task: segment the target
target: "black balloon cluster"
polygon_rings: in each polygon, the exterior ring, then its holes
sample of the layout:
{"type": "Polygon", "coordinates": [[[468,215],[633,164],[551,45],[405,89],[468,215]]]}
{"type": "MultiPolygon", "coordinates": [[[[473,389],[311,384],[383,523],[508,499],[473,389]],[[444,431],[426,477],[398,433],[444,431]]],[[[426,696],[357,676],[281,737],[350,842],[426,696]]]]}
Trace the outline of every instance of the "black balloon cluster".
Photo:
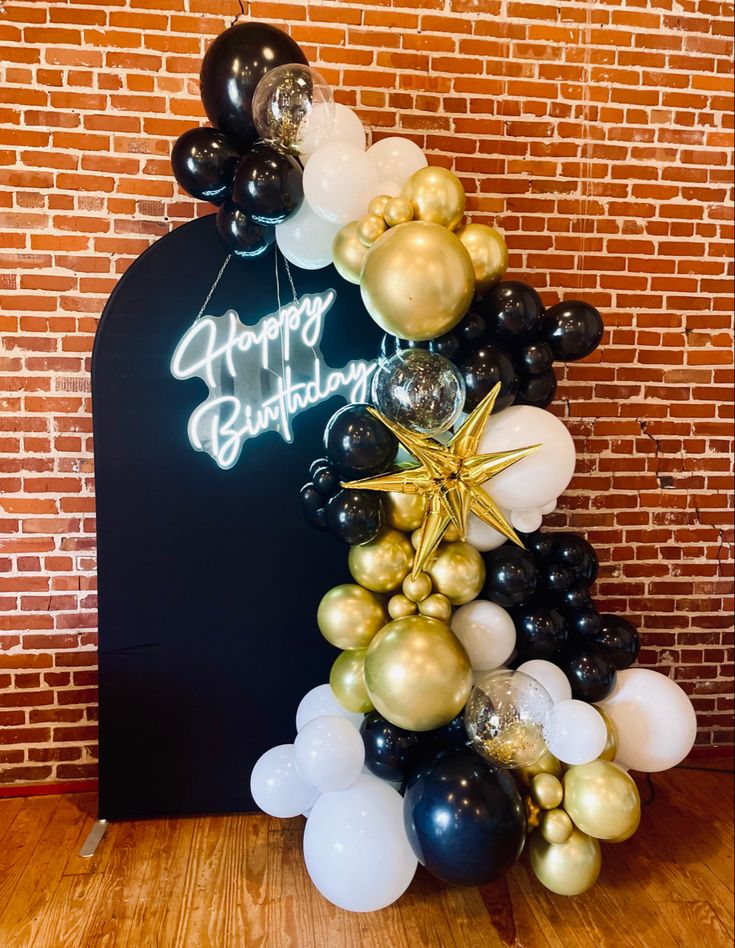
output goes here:
{"type": "Polygon", "coordinates": [[[306,517],[312,523],[329,531],[351,545],[369,542],[377,536],[383,524],[383,508],[379,493],[371,491],[341,488],[341,482],[363,478],[383,473],[394,465],[398,447],[397,438],[368,411],[368,406],[363,404],[350,404],[336,411],[325,428],[324,445],[326,456],[313,462],[310,468],[310,480],[301,489],[301,500],[306,517]]]}
{"type": "Polygon", "coordinates": [[[259,81],[273,68],[291,63],[308,64],[303,51],[288,35],[271,25],[251,22],[232,26],[213,41],[203,60],[200,80],[203,106],[213,127],[194,128],[184,133],[175,143],[171,158],[174,175],[183,189],[196,198],[218,205],[217,228],[230,252],[241,257],[259,256],[272,244],[275,238],[274,227],[295,213],[303,202],[302,167],[295,159],[257,141],[252,112],[252,99],[259,81]]]}
{"type": "Polygon", "coordinates": [[[598,560],[592,547],[582,536],[571,533],[547,533],[539,531],[525,537],[526,550],[508,543],[484,555],[487,572],[486,597],[510,611],[516,630],[516,647],[515,666],[534,659],[548,660],[562,668],[570,682],[574,698],[590,702],[601,701],[614,687],[616,670],[627,668],[637,657],[640,642],[635,628],[624,618],[598,612],[589,592],[598,574],[598,560]]]}
{"type": "Polygon", "coordinates": [[[575,300],[560,302],[546,310],[536,290],[522,282],[508,281],[497,284],[478,300],[454,330],[434,340],[418,343],[384,336],[381,355],[387,358],[402,348],[423,347],[449,358],[456,364],[464,378],[466,389],[465,411],[473,410],[499,381],[502,387],[495,408],[496,413],[515,403],[544,408],[553,400],[557,386],[553,361],[576,361],[589,355],[599,344],[604,328],[600,313],[590,304],[575,300]]]}

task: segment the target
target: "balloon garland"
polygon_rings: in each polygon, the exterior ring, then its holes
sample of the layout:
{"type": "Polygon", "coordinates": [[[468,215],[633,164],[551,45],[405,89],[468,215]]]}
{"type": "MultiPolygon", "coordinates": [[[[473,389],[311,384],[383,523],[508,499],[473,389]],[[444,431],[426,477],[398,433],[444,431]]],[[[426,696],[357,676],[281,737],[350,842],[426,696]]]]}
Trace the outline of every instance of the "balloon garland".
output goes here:
{"type": "Polygon", "coordinates": [[[685,691],[663,674],[635,666],[639,635],[625,617],[598,613],[590,594],[599,565],[592,546],[581,535],[540,530],[575,471],[575,445],[562,422],[544,410],[555,395],[554,360],[573,361],[593,353],[603,334],[602,316],[590,304],[572,299],[546,307],[535,290],[520,281],[503,281],[509,256],[500,231],[465,219],[465,190],[450,169],[430,165],[419,147],[405,138],[387,137],[366,148],[366,132],[354,111],[334,102],[331,90],[288,35],[267,24],[242,23],[217,36],[205,55],[201,75],[202,100],[213,127],[190,130],[174,144],[174,176],[192,196],[217,204],[218,230],[231,254],[259,255],[275,242],[289,264],[310,270],[333,264],[344,279],[359,285],[367,313],[385,331],[369,404],[349,404],[333,414],[324,434],[324,455],[313,463],[300,497],[308,520],[348,543],[352,581],[326,591],[315,618],[320,632],[339,652],[326,683],[311,690],[296,709],[296,741],[267,751],[252,770],[251,791],[258,806],[275,817],[307,816],[303,855],[311,878],[324,897],[348,911],[374,911],[396,901],[409,885],[419,862],[446,883],[486,885],[512,866],[526,846],[534,873],[551,892],[575,896],[595,884],[602,862],[601,843],[623,842],[637,830],[641,800],[628,768],[651,773],[675,766],[689,753],[697,730],[694,712],[685,691]]]}

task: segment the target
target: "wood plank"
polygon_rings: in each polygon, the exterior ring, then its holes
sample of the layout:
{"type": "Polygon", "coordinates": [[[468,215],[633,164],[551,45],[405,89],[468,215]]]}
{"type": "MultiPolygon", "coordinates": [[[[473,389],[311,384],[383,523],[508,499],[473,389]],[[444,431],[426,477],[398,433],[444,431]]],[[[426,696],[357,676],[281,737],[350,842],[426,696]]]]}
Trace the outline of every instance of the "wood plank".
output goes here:
{"type": "Polygon", "coordinates": [[[2,843],[5,835],[14,821],[24,802],[22,798],[11,798],[0,800],[0,846],[2,843]]]}
{"type": "Polygon", "coordinates": [[[684,948],[731,948],[733,941],[732,934],[725,929],[709,902],[670,902],[663,905],[663,925],[670,935],[673,943],[684,948]]]}
{"type": "Polygon", "coordinates": [[[31,857],[34,850],[60,802],[60,797],[48,796],[30,798],[25,801],[6,833],[0,852],[0,906],[5,906],[9,901],[31,857]]]}
{"type": "Polygon", "coordinates": [[[90,943],[84,939],[84,931],[97,904],[99,891],[103,878],[102,874],[78,875],[61,876],[61,877],[36,926],[34,940],[26,948],[65,948],[69,946],[84,948],[90,943]]]}

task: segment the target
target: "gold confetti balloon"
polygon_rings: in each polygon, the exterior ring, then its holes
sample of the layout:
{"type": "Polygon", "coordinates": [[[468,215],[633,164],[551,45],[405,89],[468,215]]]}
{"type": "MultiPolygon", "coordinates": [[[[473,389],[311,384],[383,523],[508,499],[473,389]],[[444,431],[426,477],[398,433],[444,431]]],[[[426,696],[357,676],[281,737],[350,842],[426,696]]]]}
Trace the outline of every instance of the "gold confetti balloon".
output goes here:
{"type": "Polygon", "coordinates": [[[453,605],[458,606],[469,602],[477,597],[484,586],[486,575],[485,564],[479,552],[468,543],[459,541],[452,543],[446,543],[439,546],[436,556],[431,560],[427,568],[436,591],[446,596],[453,605]]]}
{"type": "Polygon", "coordinates": [[[548,843],[541,832],[533,833],[530,838],[530,860],[533,871],[541,883],[551,891],[561,895],[570,896],[579,895],[591,887],[597,879],[601,868],[601,852],[597,839],[588,836],[575,828],[564,843],[548,843]]]}
{"type": "Polygon", "coordinates": [[[414,217],[418,220],[435,224],[452,230],[460,224],[465,211],[466,198],[463,186],[455,174],[447,169],[436,166],[427,166],[416,171],[408,180],[402,190],[402,196],[411,201],[414,217]]]}
{"type": "Polygon", "coordinates": [[[342,651],[333,664],[329,679],[329,683],[335,695],[344,708],[352,712],[365,714],[374,709],[369,698],[365,682],[364,668],[366,649],[342,651]]]}
{"type": "Polygon", "coordinates": [[[338,231],[333,241],[332,250],[333,263],[339,274],[348,282],[359,285],[361,271],[368,249],[360,239],[357,232],[358,222],[354,221],[347,224],[338,231]]]}
{"type": "Polygon", "coordinates": [[[471,258],[475,275],[475,287],[477,295],[481,296],[492,286],[501,280],[508,267],[509,259],[506,243],[501,233],[495,229],[479,223],[468,223],[455,232],[467,250],[471,258]]]}
{"type": "Polygon", "coordinates": [[[589,763],[570,767],[564,775],[564,808],[574,823],[582,832],[603,840],[621,842],[633,835],[639,825],[641,813],[640,797],[635,783],[627,772],[614,763],[599,759],[589,763]]]}
{"type": "Polygon", "coordinates": [[[330,643],[338,648],[348,650],[365,648],[377,632],[389,621],[381,599],[372,592],[360,585],[352,584],[342,584],[328,591],[321,600],[317,612],[317,624],[322,634],[330,643]]]}
{"type": "Polygon", "coordinates": [[[445,624],[433,618],[417,615],[390,622],[373,640],[368,650],[365,665],[365,678],[369,696],[378,712],[395,726],[413,731],[425,731],[440,727],[452,720],[464,706],[473,683],[469,660],[460,642],[445,624]]]}
{"type": "Polygon", "coordinates": [[[405,534],[393,529],[382,530],[377,538],[369,543],[350,547],[348,558],[349,570],[355,581],[369,590],[381,593],[388,593],[398,589],[411,568],[414,555],[414,550],[405,534]]]}

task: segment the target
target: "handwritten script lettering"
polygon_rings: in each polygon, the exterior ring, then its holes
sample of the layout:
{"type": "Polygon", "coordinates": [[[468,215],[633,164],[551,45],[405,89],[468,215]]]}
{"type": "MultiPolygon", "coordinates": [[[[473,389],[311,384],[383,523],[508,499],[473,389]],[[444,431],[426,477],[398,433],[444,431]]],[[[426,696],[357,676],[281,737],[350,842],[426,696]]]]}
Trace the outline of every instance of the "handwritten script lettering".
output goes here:
{"type": "Polygon", "coordinates": [[[319,351],[326,315],[336,298],[336,292],[330,289],[321,294],[306,295],[266,316],[254,326],[244,326],[235,310],[230,310],[220,316],[204,316],[192,325],[177,345],[171,364],[171,372],[176,379],[202,378],[209,388],[208,398],[189,416],[188,433],[193,449],[208,453],[222,469],[229,469],[237,462],[245,441],[268,431],[277,431],[287,443],[293,440],[292,421],[295,415],[335,395],[340,395],[350,402],[366,401],[369,380],[376,364],[358,360],[352,361],[342,368],[330,368],[319,351]]]}

